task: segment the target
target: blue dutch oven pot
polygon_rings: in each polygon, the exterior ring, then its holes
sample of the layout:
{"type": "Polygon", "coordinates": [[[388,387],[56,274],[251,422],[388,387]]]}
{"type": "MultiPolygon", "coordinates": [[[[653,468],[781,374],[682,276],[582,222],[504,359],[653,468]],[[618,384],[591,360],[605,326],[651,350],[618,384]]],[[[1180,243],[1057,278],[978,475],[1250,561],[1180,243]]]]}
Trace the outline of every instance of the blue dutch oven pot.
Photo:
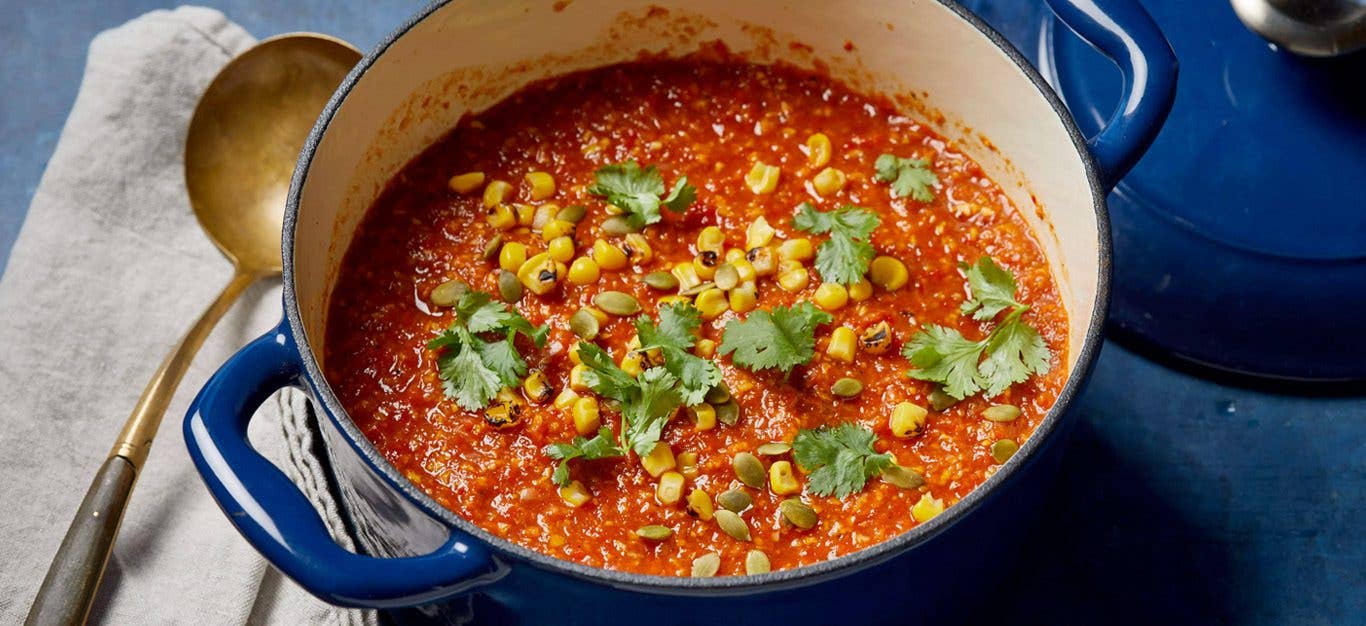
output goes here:
{"type": "Polygon", "coordinates": [[[759,620],[778,624],[899,623],[960,617],[973,606],[964,593],[988,586],[997,556],[1011,553],[1052,474],[1071,418],[1066,408],[1084,384],[1099,349],[1109,290],[1109,234],[1104,195],[1147,149],[1171,105],[1177,67],[1170,46],[1134,0],[1050,0],[1061,21],[1115,62],[1124,84],[1119,105],[1099,132],[1086,139],[1040,76],[1009,43],[975,16],[950,2],[891,0],[775,2],[579,0],[566,4],[469,0],[431,4],[367,56],[340,86],[303,149],[291,186],[284,226],[284,321],[227,361],[198,394],[183,424],[187,447],[210,492],[242,535],[274,565],[308,591],[333,604],[377,608],[422,607],[408,615],[445,622],[669,625],[759,620]],[[827,562],[761,575],[699,579],[653,576],[593,568],[543,555],[489,534],[436,503],[391,466],[351,421],[323,376],[318,352],[330,282],[355,225],[389,176],[448,129],[467,110],[479,110],[533,79],[633,58],[639,50],[684,52],[720,38],[732,50],[809,65],[810,58],[785,59],[797,46],[756,46],[739,24],[760,24],[832,58],[829,71],[859,88],[925,95],[919,102],[971,125],[937,127],[975,157],[1022,208],[1037,197],[1049,216],[1036,230],[1060,278],[1073,327],[1064,358],[1071,373],[1059,400],[1021,450],[985,483],[934,519],[894,539],[827,562]],[[346,514],[363,553],[351,553],[335,544],[312,506],[287,477],[249,445],[246,427],[266,397],[286,386],[304,389],[319,410],[319,427],[346,514]],[[673,41],[659,32],[692,33],[692,41],[673,41]],[[525,63],[552,53],[555,62],[525,63]],[[478,80],[495,86],[469,90],[478,80]]]}

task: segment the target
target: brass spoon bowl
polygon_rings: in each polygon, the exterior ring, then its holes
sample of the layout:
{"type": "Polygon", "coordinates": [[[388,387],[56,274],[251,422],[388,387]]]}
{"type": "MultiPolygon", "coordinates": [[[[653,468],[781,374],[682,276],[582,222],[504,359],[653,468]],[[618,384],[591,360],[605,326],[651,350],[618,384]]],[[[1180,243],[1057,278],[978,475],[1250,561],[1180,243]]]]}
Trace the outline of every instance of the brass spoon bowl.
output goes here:
{"type": "Polygon", "coordinates": [[[185,151],[185,176],[191,204],[204,231],[235,267],[233,278],[167,357],[149,382],[78,510],[35,599],[25,624],[79,624],[85,621],[113,545],[128,500],[165,411],[183,375],[208,334],[242,292],[256,280],[281,273],[281,233],[284,204],[295,161],[319,113],[350,69],[360,60],[360,53],[346,42],[320,34],[296,33],[265,39],[230,62],[217,75],[198,103],[189,127],[185,151]]]}

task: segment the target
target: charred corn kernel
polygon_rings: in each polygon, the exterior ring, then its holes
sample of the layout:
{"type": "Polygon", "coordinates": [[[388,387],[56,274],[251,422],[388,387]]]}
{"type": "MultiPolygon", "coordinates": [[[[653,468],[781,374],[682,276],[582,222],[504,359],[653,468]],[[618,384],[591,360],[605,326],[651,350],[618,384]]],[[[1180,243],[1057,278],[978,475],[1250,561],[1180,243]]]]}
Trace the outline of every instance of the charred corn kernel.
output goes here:
{"type": "Polygon", "coordinates": [[[530,225],[534,231],[541,231],[550,221],[554,219],[559,209],[557,205],[551,203],[547,203],[534,208],[533,216],[530,225]]]}
{"type": "Polygon", "coordinates": [[[860,350],[874,354],[882,354],[890,347],[893,337],[891,328],[887,321],[882,321],[866,328],[859,338],[860,350]]]}
{"type": "Polygon", "coordinates": [[[725,251],[723,258],[724,262],[729,263],[734,263],[735,261],[744,259],[744,251],[738,248],[730,248],[725,251]]]}
{"type": "Polygon", "coordinates": [[[761,216],[749,225],[746,231],[746,242],[745,249],[750,250],[768,245],[773,239],[775,235],[775,231],[768,222],[765,217],[761,216]]]}
{"type": "Polygon", "coordinates": [[[817,306],[827,311],[833,311],[843,307],[847,304],[849,297],[847,289],[842,284],[825,282],[818,286],[813,296],[813,300],[817,306]]]}
{"type": "Polygon", "coordinates": [[[518,225],[529,227],[533,225],[535,218],[537,208],[533,206],[525,204],[515,204],[513,206],[517,217],[518,225]]]}
{"type": "Polygon", "coordinates": [[[514,426],[519,423],[525,411],[525,402],[511,389],[503,388],[489,405],[484,410],[483,416],[486,422],[497,429],[504,429],[514,426]]]}
{"type": "Polygon", "coordinates": [[[769,276],[777,273],[777,256],[772,247],[766,246],[749,248],[746,254],[746,259],[754,269],[757,276],[769,276]]]}
{"type": "Polygon", "coordinates": [[[515,212],[510,206],[500,204],[488,209],[486,217],[488,224],[495,229],[500,230],[508,230],[514,228],[517,224],[517,218],[515,212]]]}
{"type": "Polygon", "coordinates": [[[479,189],[484,184],[485,176],[483,172],[476,171],[456,175],[451,177],[448,181],[448,187],[456,193],[467,194],[479,189]]]}
{"type": "Polygon", "coordinates": [[[691,290],[701,284],[702,280],[698,272],[695,264],[691,262],[678,262],[670,271],[673,276],[678,280],[678,288],[680,292],[691,290]]]}
{"type": "Polygon", "coordinates": [[[565,388],[557,395],[552,404],[555,408],[562,410],[571,410],[575,402],[583,397],[572,389],[565,388]]]}
{"type": "Polygon", "coordinates": [[[790,461],[783,460],[774,462],[768,469],[770,490],[776,495],[791,495],[801,492],[801,487],[795,476],[790,461]]]}
{"type": "Polygon", "coordinates": [[[555,192],[555,181],[553,176],[549,173],[541,171],[535,171],[525,174],[524,179],[528,185],[531,199],[536,200],[541,200],[552,196],[555,192]]]}
{"type": "Polygon", "coordinates": [[[609,271],[623,269],[627,264],[627,258],[625,254],[621,249],[610,243],[601,239],[597,239],[594,244],[591,253],[593,259],[601,268],[609,271]]]}
{"type": "Polygon", "coordinates": [[[835,329],[832,333],[831,338],[826,350],[826,354],[833,358],[847,363],[852,362],[854,356],[857,348],[854,331],[848,327],[842,326],[835,329]]]}
{"type": "Polygon", "coordinates": [[[638,233],[633,233],[625,236],[622,249],[629,262],[634,265],[640,265],[649,262],[652,258],[652,249],[649,243],[643,235],[638,233]]]}
{"type": "Polygon", "coordinates": [[[563,501],[571,506],[577,508],[592,498],[584,486],[580,481],[575,480],[566,486],[559,488],[558,492],[563,501]]]}
{"type": "Polygon", "coordinates": [[[482,199],[483,205],[487,208],[492,208],[500,205],[504,202],[511,191],[512,187],[508,182],[500,180],[495,180],[488,183],[483,192],[482,199]]]}
{"type": "Polygon", "coordinates": [[[905,285],[909,279],[908,271],[904,263],[894,257],[886,256],[878,256],[870,262],[869,275],[871,282],[888,291],[894,291],[905,285]]]}
{"type": "Polygon", "coordinates": [[[669,471],[660,476],[656,494],[660,504],[671,505],[678,503],[683,498],[683,491],[686,480],[681,473],[669,471]]]}
{"type": "Polygon", "coordinates": [[[643,468],[653,477],[659,477],[666,472],[676,467],[675,457],[669,444],[661,441],[656,443],[649,453],[641,456],[640,460],[643,468]]]}
{"type": "Polygon", "coordinates": [[[690,297],[679,295],[670,295],[668,296],[664,296],[658,299],[658,306],[660,307],[671,306],[677,304],[691,304],[692,300],[690,297]]]}
{"type": "Polygon", "coordinates": [[[587,370],[587,366],[581,363],[573,366],[570,371],[569,384],[570,388],[576,392],[583,393],[590,391],[590,389],[583,378],[587,370]]]}
{"type": "Polygon", "coordinates": [[[573,238],[566,236],[562,236],[551,240],[548,245],[548,249],[547,253],[557,262],[566,263],[573,259],[575,250],[573,238]]]}
{"type": "Polygon", "coordinates": [[[541,231],[541,235],[544,241],[549,242],[561,237],[572,237],[576,229],[576,223],[555,219],[550,219],[544,226],[541,231]]]}
{"type": "Polygon", "coordinates": [[[871,297],[873,288],[871,283],[865,280],[861,280],[846,287],[850,299],[856,302],[864,301],[871,297]]]}
{"type": "Polygon", "coordinates": [[[724,233],[719,227],[713,226],[708,226],[699,233],[697,241],[697,247],[699,251],[709,250],[719,253],[724,249],[725,239],[724,233]]]}
{"type": "Polygon", "coordinates": [[[913,505],[911,511],[913,518],[918,522],[922,523],[926,522],[943,512],[944,508],[943,500],[934,498],[929,493],[925,493],[916,504],[913,505]]]}
{"type": "Polygon", "coordinates": [[[808,162],[811,167],[816,168],[825,166],[829,161],[831,156],[832,150],[830,139],[824,133],[814,133],[807,138],[806,143],[808,162]]]}
{"type": "Polygon", "coordinates": [[[752,282],[730,290],[728,300],[730,309],[738,313],[746,313],[753,310],[757,305],[757,294],[752,282]]]}
{"type": "Polygon", "coordinates": [[[728,301],[725,292],[716,288],[710,288],[701,292],[697,297],[694,305],[698,310],[704,320],[712,320],[718,317],[728,309],[728,301]]]}
{"type": "Polygon", "coordinates": [[[547,253],[541,253],[527,260],[517,271],[517,277],[522,284],[533,293],[539,295],[545,294],[554,288],[563,274],[563,263],[558,263],[547,253]]]}
{"type": "Polygon", "coordinates": [[[693,264],[699,277],[705,280],[711,280],[714,276],[720,264],[720,259],[718,254],[712,251],[701,251],[694,257],[693,264]]]}
{"type": "Polygon", "coordinates": [[[517,242],[508,242],[503,244],[499,252],[499,267],[504,270],[512,272],[517,272],[527,260],[527,248],[524,244],[517,242]]]}
{"type": "Polygon", "coordinates": [[[800,268],[782,272],[778,275],[777,280],[780,287],[785,290],[791,292],[796,292],[805,289],[809,283],[810,276],[808,271],[804,268],[800,268]]]}
{"type": "Polygon", "coordinates": [[[781,260],[804,261],[811,260],[814,256],[814,247],[810,239],[806,238],[797,238],[784,241],[778,246],[778,255],[781,260]]]}
{"type": "Polygon", "coordinates": [[[522,389],[524,395],[528,401],[538,404],[543,404],[551,400],[554,394],[554,390],[543,373],[539,371],[533,371],[523,380],[522,389]]]}
{"type": "Polygon", "coordinates": [[[699,339],[694,346],[693,353],[700,358],[709,359],[713,356],[716,346],[716,342],[712,340],[703,338],[705,339],[699,339]]]}
{"type": "Polygon", "coordinates": [[[889,420],[889,429],[896,438],[906,438],[914,436],[923,432],[927,420],[928,410],[924,407],[908,402],[901,402],[895,406],[889,420]]]}
{"type": "Polygon", "coordinates": [[[598,400],[593,397],[581,397],[574,401],[571,411],[573,422],[577,433],[584,436],[589,436],[598,431],[600,426],[600,413],[598,400]]]}
{"type": "Polygon", "coordinates": [[[694,423],[694,431],[704,431],[714,429],[716,425],[716,412],[712,405],[705,403],[687,408],[690,418],[694,423]]]}
{"type": "Polygon", "coordinates": [[[700,489],[693,489],[689,494],[687,498],[687,510],[690,515],[702,521],[711,521],[714,513],[714,507],[711,498],[708,493],[700,489]]]}
{"type": "Polygon", "coordinates": [[[817,173],[811,180],[813,187],[817,193],[823,196],[827,196],[842,190],[846,183],[847,178],[843,171],[832,167],[826,167],[817,173]]]}
{"type": "Polygon", "coordinates": [[[740,283],[743,283],[755,281],[758,275],[757,271],[753,264],[743,257],[729,262],[735,267],[740,283]]]}
{"type": "Polygon", "coordinates": [[[780,171],[778,167],[765,164],[757,161],[745,178],[747,187],[755,194],[769,194],[775,192],[780,176],[780,171]]]}
{"type": "Polygon", "coordinates": [[[635,352],[631,352],[624,356],[619,366],[620,369],[628,375],[634,378],[640,376],[646,368],[644,361],[644,357],[639,353],[635,352]]]}
{"type": "Polygon", "coordinates": [[[584,256],[574,260],[570,266],[567,275],[568,280],[574,284],[583,285],[590,284],[597,281],[600,276],[600,269],[598,264],[590,257],[584,256]]]}

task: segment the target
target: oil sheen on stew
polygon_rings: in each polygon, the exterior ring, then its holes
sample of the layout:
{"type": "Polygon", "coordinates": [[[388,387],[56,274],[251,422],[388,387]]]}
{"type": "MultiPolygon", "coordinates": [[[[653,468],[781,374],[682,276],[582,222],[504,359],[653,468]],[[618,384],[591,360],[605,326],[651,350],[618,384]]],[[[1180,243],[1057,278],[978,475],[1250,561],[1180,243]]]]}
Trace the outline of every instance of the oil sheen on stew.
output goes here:
{"type": "Polygon", "coordinates": [[[1028,438],[1055,401],[1065,379],[1067,320],[1056,285],[1030,229],[999,187],[956,146],[879,99],[861,95],[820,74],[711,56],[634,62],[535,83],[481,114],[470,116],[396,175],[364,218],[346,254],[330,304],[325,364],[328,378],[349,413],[389,461],[436,501],[493,534],[545,554],[595,567],[663,575],[741,575],[817,563],[872,546],[923,523],[982,484],[1028,438]],[[598,432],[585,406],[576,425],[575,398],[595,398],[610,441],[623,430],[620,406],[571,381],[577,338],[569,319],[607,290],[629,294],[640,304],[638,315],[601,314],[596,343],[630,374],[659,365],[659,354],[632,354],[636,316],[657,320],[665,304],[687,302],[703,313],[692,352],[717,366],[733,403],[734,424],[709,418],[727,394],[711,393],[716,406],[677,409],[658,435],[667,447],[647,462],[637,454],[567,462],[567,489],[556,484],[548,446],[598,432]],[[549,288],[539,295],[516,279],[521,295],[509,308],[549,331],[543,347],[518,336],[515,351],[551,388],[532,397],[513,384],[486,409],[467,410],[447,395],[432,340],[456,320],[435,289],[456,280],[499,299],[501,263],[517,274],[522,260],[550,251],[546,228],[568,237],[546,266],[549,288]],[[1035,330],[1048,351],[1037,371],[993,396],[976,392],[949,407],[938,381],[915,379],[905,347],[932,325],[960,333],[965,343],[982,342],[1016,307],[980,320],[961,309],[972,294],[966,270],[986,256],[1016,281],[1017,322],[1035,330]],[[835,236],[796,229],[793,219],[803,202],[824,213],[855,206],[881,220],[867,239],[877,256],[900,260],[908,279],[830,287],[811,252],[835,236]],[[721,350],[727,326],[776,307],[808,306],[818,302],[832,320],[815,325],[810,359],[788,371],[745,368],[721,350]],[[882,478],[882,461],[845,497],[817,493],[815,475],[780,446],[757,453],[765,442],[793,443],[803,429],[843,425],[871,435],[871,453],[906,469],[899,486],[882,478]],[[682,213],[668,209],[630,240],[603,227],[617,210],[593,190],[596,171],[630,161],[656,166],[666,188],[685,177],[697,196],[682,213]],[[796,487],[747,486],[736,476],[734,457],[753,452],[765,470],[791,468],[796,487]],[[909,161],[919,194],[896,190],[895,172],[878,178],[878,158],[886,153],[909,161]],[[727,491],[741,491],[753,502],[737,514],[750,535],[746,541],[717,499],[727,491]],[[779,503],[792,498],[816,513],[812,528],[794,526],[779,503]],[[861,381],[862,392],[846,398],[831,391],[843,377],[861,381]],[[550,224],[560,208],[584,206],[581,221],[550,224]],[[888,338],[865,345],[863,334],[885,321],[888,338]],[[902,423],[891,418],[904,403],[902,423]],[[722,279],[714,268],[730,263],[722,279]]]}

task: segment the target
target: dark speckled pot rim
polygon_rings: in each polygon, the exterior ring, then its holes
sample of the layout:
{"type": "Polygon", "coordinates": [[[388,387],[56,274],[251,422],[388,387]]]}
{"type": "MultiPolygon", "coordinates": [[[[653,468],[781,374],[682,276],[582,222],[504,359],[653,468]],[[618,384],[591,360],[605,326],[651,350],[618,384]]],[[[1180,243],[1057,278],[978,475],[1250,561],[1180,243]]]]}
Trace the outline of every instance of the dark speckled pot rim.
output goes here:
{"type": "Polygon", "coordinates": [[[349,443],[386,482],[430,516],[491,547],[496,559],[524,564],[607,586],[635,591],[684,595],[727,595],[768,592],[813,584],[853,573],[897,557],[929,541],[977,509],[998,489],[1002,488],[1029,463],[1058,430],[1064,414],[1087,380],[1100,350],[1109,297],[1112,258],[1109,220],[1105,202],[1106,193],[1085,139],[1069,113],[1041,75],[1013,45],[980,18],[950,0],[935,0],[980,32],[1019,67],[1062,122],[1084,165],[1096,216],[1098,244],[1098,281],[1094,306],[1077,362],[1056,402],[1028,440],[1004,466],[966,496],[933,519],[879,544],[824,562],[758,575],[694,578],[643,574],[592,567],[546,555],[495,536],[442,506],[401,475],[355,425],[324,378],[304,330],[294,286],[294,252],[300,197],[317,149],[335,115],[352,90],[388,48],[424,19],[454,0],[436,0],[420,11],[369,52],[344,80],[326,106],[303,147],[293,175],[286,206],[283,233],[283,279],[285,316],[300,352],[306,378],[313,389],[314,400],[322,404],[329,419],[346,437],[349,443]]]}

